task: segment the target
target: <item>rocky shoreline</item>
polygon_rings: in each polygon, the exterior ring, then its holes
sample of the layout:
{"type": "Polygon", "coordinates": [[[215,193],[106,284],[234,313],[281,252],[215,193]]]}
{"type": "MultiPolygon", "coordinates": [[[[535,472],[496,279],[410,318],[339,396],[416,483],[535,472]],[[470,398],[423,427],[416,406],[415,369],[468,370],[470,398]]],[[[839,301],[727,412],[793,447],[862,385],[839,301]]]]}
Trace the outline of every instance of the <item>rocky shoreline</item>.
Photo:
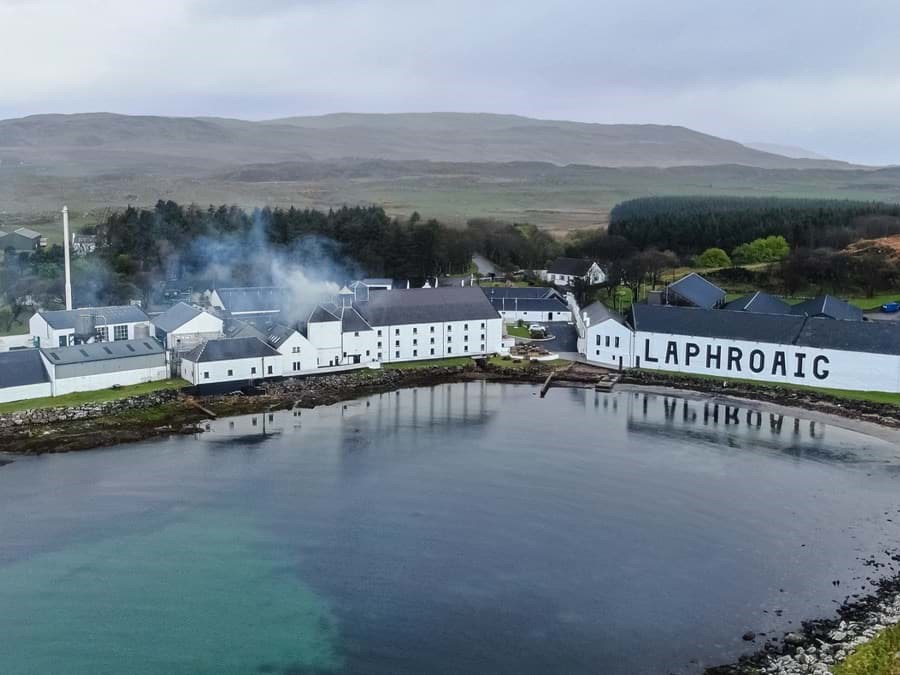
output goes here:
{"type": "MultiPolygon", "coordinates": [[[[787,633],[781,638],[771,638],[755,653],[741,658],[737,663],[707,669],[704,675],[830,675],[832,666],[841,662],[859,646],[871,640],[888,627],[900,623],[900,552],[886,552],[891,563],[876,562],[874,558],[863,561],[866,566],[878,570],[885,566],[891,571],[890,575],[880,580],[872,580],[875,591],[863,597],[852,593],[838,610],[836,618],[803,622],[801,631],[787,633]]],[[[756,638],[750,633],[744,636],[748,641],[756,638]]]]}

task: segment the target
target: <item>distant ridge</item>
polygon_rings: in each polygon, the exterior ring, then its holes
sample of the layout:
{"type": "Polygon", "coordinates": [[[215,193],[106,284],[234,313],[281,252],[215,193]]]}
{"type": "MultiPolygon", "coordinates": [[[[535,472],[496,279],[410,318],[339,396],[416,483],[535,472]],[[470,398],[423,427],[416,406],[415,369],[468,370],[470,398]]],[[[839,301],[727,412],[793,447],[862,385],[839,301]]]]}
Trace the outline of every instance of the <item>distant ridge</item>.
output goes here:
{"type": "Polygon", "coordinates": [[[39,115],[0,121],[0,160],[89,173],[127,170],[184,172],[219,171],[250,164],[357,158],[375,160],[426,160],[440,162],[547,162],[561,166],[573,164],[608,167],[668,167],[730,164],[773,169],[854,169],[850,164],[831,160],[785,157],[683,127],[647,124],[594,124],[481,113],[337,114],[258,121],[205,117],[189,118],[101,113],[39,115]]]}

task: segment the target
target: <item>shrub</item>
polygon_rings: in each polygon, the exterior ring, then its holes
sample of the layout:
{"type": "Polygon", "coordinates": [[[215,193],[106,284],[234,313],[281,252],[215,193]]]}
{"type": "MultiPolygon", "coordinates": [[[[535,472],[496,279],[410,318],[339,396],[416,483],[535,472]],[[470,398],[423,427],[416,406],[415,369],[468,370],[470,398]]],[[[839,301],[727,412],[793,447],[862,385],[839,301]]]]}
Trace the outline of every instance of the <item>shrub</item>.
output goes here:
{"type": "Polygon", "coordinates": [[[723,267],[730,267],[732,263],[727,253],[720,248],[713,247],[706,250],[696,258],[698,266],[710,268],[723,267]]]}

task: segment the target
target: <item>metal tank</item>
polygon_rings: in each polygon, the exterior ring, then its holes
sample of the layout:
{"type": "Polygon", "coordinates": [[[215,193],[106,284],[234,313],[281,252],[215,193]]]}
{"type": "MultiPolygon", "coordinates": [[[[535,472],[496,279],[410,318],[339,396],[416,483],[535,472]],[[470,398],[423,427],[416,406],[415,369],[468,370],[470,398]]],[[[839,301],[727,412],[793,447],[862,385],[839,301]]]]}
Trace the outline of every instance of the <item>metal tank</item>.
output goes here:
{"type": "Polygon", "coordinates": [[[75,337],[82,341],[86,341],[94,337],[96,333],[96,317],[91,314],[78,314],[75,318],[74,325],[75,337]]]}

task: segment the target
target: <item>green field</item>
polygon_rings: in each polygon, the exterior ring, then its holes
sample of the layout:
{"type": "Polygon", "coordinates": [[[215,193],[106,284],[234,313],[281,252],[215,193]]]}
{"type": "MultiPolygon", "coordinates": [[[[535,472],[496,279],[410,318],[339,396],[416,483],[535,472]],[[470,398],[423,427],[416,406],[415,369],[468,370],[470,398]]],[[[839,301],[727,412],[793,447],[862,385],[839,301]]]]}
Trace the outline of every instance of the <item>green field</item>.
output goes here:
{"type": "Polygon", "coordinates": [[[514,337],[530,338],[530,332],[527,326],[507,325],[506,330],[507,334],[514,337]]]}
{"type": "Polygon", "coordinates": [[[474,363],[470,357],[455,357],[451,358],[416,361],[410,361],[386,364],[382,367],[386,370],[411,370],[441,367],[452,367],[469,366],[474,363]]]}
{"type": "Polygon", "coordinates": [[[48,397],[0,404],[0,415],[21,410],[61,407],[72,407],[85,404],[100,403],[171,389],[178,389],[188,386],[187,382],[179,378],[140,384],[117,388],[86,392],[78,392],[57,397],[48,397]]]}

